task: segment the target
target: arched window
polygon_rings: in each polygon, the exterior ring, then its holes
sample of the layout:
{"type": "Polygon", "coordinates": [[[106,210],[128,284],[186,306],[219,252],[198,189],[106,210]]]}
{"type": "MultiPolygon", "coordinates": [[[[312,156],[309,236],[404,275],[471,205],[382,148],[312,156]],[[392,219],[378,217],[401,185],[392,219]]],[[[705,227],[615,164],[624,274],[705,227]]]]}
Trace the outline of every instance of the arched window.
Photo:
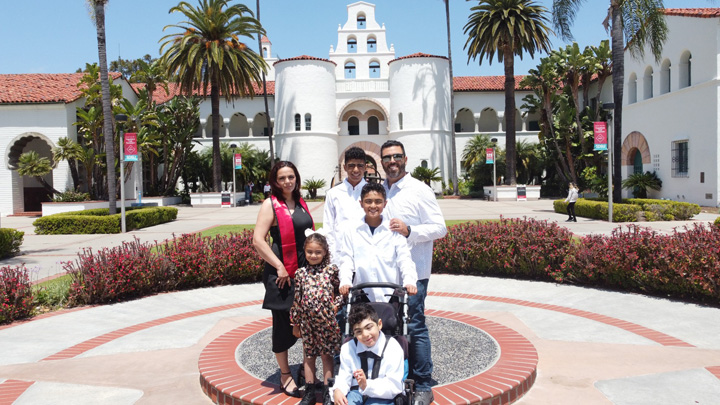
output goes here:
{"type": "Polygon", "coordinates": [[[267,47],[263,47],[263,53],[265,58],[269,58],[269,53],[267,47]]]}
{"type": "Polygon", "coordinates": [[[307,113],[305,115],[305,129],[306,131],[310,131],[311,129],[311,114],[307,113]]]}
{"type": "Polygon", "coordinates": [[[294,118],[295,122],[295,131],[300,131],[301,129],[301,118],[300,114],[295,114],[294,118]]]}
{"type": "Polygon", "coordinates": [[[458,112],[455,121],[455,132],[475,132],[475,124],[474,117],[472,111],[466,108],[461,108],[458,112]]]}
{"type": "Polygon", "coordinates": [[[370,116],[367,122],[368,128],[368,134],[371,135],[375,135],[379,134],[379,121],[377,117],[373,116],[370,116]]]}
{"type": "Polygon", "coordinates": [[[671,89],[671,64],[669,59],[665,59],[661,65],[660,78],[660,94],[670,93],[671,89]]]}
{"type": "Polygon", "coordinates": [[[356,74],[356,67],[354,62],[347,62],[344,69],[345,73],[345,79],[354,79],[356,74]]]}
{"type": "Polygon", "coordinates": [[[634,72],[629,75],[628,86],[628,104],[632,104],[637,102],[637,76],[634,72]]]}
{"type": "Polygon", "coordinates": [[[692,85],[692,77],[691,73],[692,69],[691,62],[692,57],[690,52],[686,51],[681,55],[679,67],[679,88],[683,88],[688,87],[692,85]]]}
{"type": "Polygon", "coordinates": [[[357,51],[357,41],[355,37],[349,37],[347,41],[348,54],[349,53],[356,53],[357,51]]]}
{"type": "Polygon", "coordinates": [[[376,61],[371,61],[369,65],[369,77],[372,78],[380,78],[380,63],[376,61]]]}
{"type": "Polygon", "coordinates": [[[365,29],[366,27],[366,19],[365,15],[361,13],[357,17],[357,28],[360,29],[365,29]]]}
{"type": "Polygon", "coordinates": [[[645,71],[643,84],[644,90],[643,88],[644,99],[649,99],[653,97],[653,71],[652,67],[648,67],[645,71]]]}
{"type": "Polygon", "coordinates": [[[421,167],[426,168],[428,168],[428,161],[425,159],[424,158],[421,162],[421,167]]]}
{"type": "Polygon", "coordinates": [[[398,116],[399,130],[403,130],[403,113],[399,113],[398,116]]]}
{"type": "Polygon", "coordinates": [[[348,121],[348,129],[349,135],[359,135],[359,119],[356,117],[350,117],[348,121]]]}
{"type": "Polygon", "coordinates": [[[498,118],[497,113],[494,109],[490,108],[485,108],[481,113],[480,118],[478,124],[478,131],[483,133],[488,132],[499,132],[498,118]]]}
{"type": "Polygon", "coordinates": [[[371,36],[372,37],[368,37],[367,42],[367,52],[372,53],[377,52],[377,47],[376,38],[371,36]]]}

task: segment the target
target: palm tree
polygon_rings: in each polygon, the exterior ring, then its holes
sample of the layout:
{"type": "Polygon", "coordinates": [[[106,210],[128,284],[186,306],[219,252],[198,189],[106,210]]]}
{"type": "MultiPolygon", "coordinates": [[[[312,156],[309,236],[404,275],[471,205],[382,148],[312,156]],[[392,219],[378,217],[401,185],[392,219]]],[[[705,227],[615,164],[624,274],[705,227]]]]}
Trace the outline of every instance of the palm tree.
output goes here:
{"type": "Polygon", "coordinates": [[[105,144],[107,175],[107,187],[109,207],[109,214],[113,216],[116,212],[117,191],[116,188],[114,140],[112,108],[110,90],[110,86],[108,76],[106,43],[105,28],[105,6],[109,0],[88,0],[92,6],[94,21],[96,26],[98,47],[99,62],[103,115],[103,132],[105,144]]]}
{"type": "Polygon", "coordinates": [[[59,161],[66,160],[69,166],[73,183],[73,190],[78,192],[80,181],[77,163],[83,161],[84,157],[84,152],[82,146],[67,137],[61,137],[57,143],[57,147],[53,148],[53,158],[56,162],[59,161]]]}
{"type": "Polygon", "coordinates": [[[431,186],[431,181],[440,181],[443,179],[439,175],[439,168],[437,167],[431,169],[421,166],[417,166],[411,174],[411,176],[421,181],[423,181],[426,185],[431,186]]]}
{"type": "MultiPolygon", "coordinates": [[[[270,167],[274,166],[275,162],[275,156],[273,140],[273,127],[271,122],[268,122],[268,131],[269,151],[270,167]]],[[[264,70],[262,73],[262,77],[263,95],[265,111],[265,116],[269,118],[269,110],[267,89],[267,85],[266,78],[264,70]]],[[[256,16],[259,23],[260,21],[260,0],[256,0],[256,16]]],[[[259,51],[263,57],[262,40],[262,36],[258,35],[258,41],[259,51]]]]}
{"type": "Polygon", "coordinates": [[[209,84],[210,88],[212,119],[213,160],[213,181],[215,191],[220,191],[222,182],[219,128],[219,105],[221,93],[228,102],[232,100],[234,95],[254,96],[253,84],[261,81],[260,74],[268,69],[262,56],[253,51],[244,43],[239,40],[240,36],[251,38],[255,35],[264,35],[265,31],[253,16],[252,11],[243,4],[228,6],[229,0],[200,0],[197,8],[183,1],[169,11],[180,12],[189,20],[177,25],[167,25],[164,30],[170,27],[181,28],[183,32],[164,36],[160,41],[166,41],[161,45],[162,58],[167,67],[169,76],[174,76],[182,92],[190,94],[195,90],[201,90],[206,97],[209,84]]]}
{"type": "Polygon", "coordinates": [[[43,178],[52,171],[53,165],[50,159],[46,157],[42,157],[35,151],[30,151],[20,155],[17,166],[17,171],[19,175],[34,177],[51,195],[60,193],[55,189],[43,178]]]}
{"type": "Polygon", "coordinates": [[[651,172],[648,171],[644,173],[636,173],[632,174],[622,181],[622,187],[628,189],[633,189],[634,198],[647,198],[648,194],[648,189],[656,190],[660,190],[662,186],[662,182],[655,171],[651,172]]]}
{"type": "MultiPolygon", "coordinates": [[[[622,124],[622,108],[624,88],[624,53],[626,45],[632,56],[642,57],[648,45],[656,61],[660,61],[662,50],[668,31],[663,12],[664,7],[663,0],[610,0],[607,17],[603,22],[605,29],[610,31],[612,46],[612,76],[614,109],[613,148],[615,152],[613,160],[613,172],[617,174],[613,179],[613,201],[619,203],[621,199],[621,154],[622,124]]],[[[566,40],[572,40],[570,29],[579,8],[586,0],[554,0],[553,7],[553,22],[561,37],[566,40]]]]}
{"type": "Polygon", "coordinates": [[[159,86],[169,93],[168,82],[166,70],[159,59],[149,64],[143,60],[139,60],[140,70],[136,71],[131,78],[137,82],[146,84],[145,88],[147,91],[147,104],[148,108],[153,108],[153,95],[159,86]]]}
{"type": "Polygon", "coordinates": [[[463,30],[469,36],[463,49],[468,49],[468,62],[472,59],[480,58],[480,64],[485,57],[491,64],[497,52],[497,60],[504,63],[505,79],[505,109],[507,162],[505,183],[512,185],[516,184],[516,158],[515,99],[514,56],[518,55],[521,59],[525,51],[533,58],[535,52],[550,52],[550,41],[548,35],[551,31],[545,23],[549,21],[545,16],[547,9],[530,0],[481,0],[478,5],[471,8],[472,13],[463,30]]]}
{"type": "Polygon", "coordinates": [[[444,0],[445,6],[446,24],[448,48],[448,55],[450,87],[450,122],[449,122],[451,134],[451,172],[453,187],[453,195],[459,195],[457,171],[456,135],[454,121],[454,99],[453,82],[454,78],[453,71],[451,45],[450,15],[449,8],[449,0],[444,0]]]}

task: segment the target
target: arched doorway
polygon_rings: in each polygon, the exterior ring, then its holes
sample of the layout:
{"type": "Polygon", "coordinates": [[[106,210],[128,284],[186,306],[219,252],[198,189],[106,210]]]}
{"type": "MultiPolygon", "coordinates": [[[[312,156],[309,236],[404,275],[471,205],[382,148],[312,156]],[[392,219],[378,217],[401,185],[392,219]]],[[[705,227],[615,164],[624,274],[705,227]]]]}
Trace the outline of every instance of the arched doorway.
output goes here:
{"type": "MultiPolygon", "coordinates": [[[[29,132],[20,135],[9,143],[7,158],[6,157],[7,167],[11,170],[12,182],[12,191],[13,213],[32,212],[40,212],[42,209],[42,203],[52,201],[52,194],[38,181],[32,177],[18,175],[17,169],[21,154],[31,151],[37,152],[40,157],[49,158],[54,168],[52,150],[53,144],[46,136],[39,133],[29,132]]],[[[49,185],[54,187],[53,182],[53,172],[52,170],[43,178],[49,185]]]]}
{"type": "Polygon", "coordinates": [[[633,166],[633,174],[635,171],[635,167],[639,167],[641,173],[643,170],[643,165],[651,163],[651,156],[649,146],[646,139],[643,134],[637,131],[632,131],[625,139],[622,145],[621,154],[621,161],[623,166],[633,166]]]}

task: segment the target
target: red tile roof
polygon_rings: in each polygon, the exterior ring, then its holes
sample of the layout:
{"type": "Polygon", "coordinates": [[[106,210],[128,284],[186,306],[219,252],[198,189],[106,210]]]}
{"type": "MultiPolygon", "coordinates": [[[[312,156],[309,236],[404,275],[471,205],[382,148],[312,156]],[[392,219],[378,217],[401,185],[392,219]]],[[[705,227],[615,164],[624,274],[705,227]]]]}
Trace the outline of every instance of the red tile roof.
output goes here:
{"type": "Polygon", "coordinates": [[[337,64],[327,59],[320,58],[306,55],[301,55],[299,56],[283,59],[281,59],[275,62],[273,65],[274,66],[280,63],[288,61],[303,60],[311,60],[328,62],[332,63],[335,65],[337,64]]]}
{"type": "MultiPolygon", "coordinates": [[[[458,77],[454,77],[453,84],[453,91],[458,92],[481,91],[504,91],[505,76],[462,76],[458,77]]],[[[515,75],[515,90],[530,90],[527,88],[521,88],[519,82],[526,77],[523,75],[515,75]]]]}
{"type": "Polygon", "coordinates": [[[271,42],[267,36],[263,35],[261,38],[261,43],[271,43],[271,42]]]}
{"type": "Polygon", "coordinates": [[[388,64],[400,60],[414,58],[437,58],[448,59],[447,57],[422,53],[415,53],[410,55],[399,57],[388,62],[388,64]]]}
{"type": "Polygon", "coordinates": [[[697,17],[698,18],[713,18],[720,17],[720,8],[666,8],[663,12],[665,15],[674,16],[697,17]]]}
{"type": "MultiPolygon", "coordinates": [[[[82,97],[81,91],[77,86],[85,73],[71,73],[69,74],[6,74],[0,75],[0,104],[48,103],[70,103],[82,97]]],[[[117,72],[109,72],[114,81],[121,77],[121,74],[117,72]]]]}
{"type": "MultiPolygon", "coordinates": [[[[163,88],[159,86],[153,94],[153,99],[156,103],[161,104],[170,100],[174,97],[180,94],[180,86],[175,83],[168,83],[168,92],[163,88]]],[[[268,95],[274,96],[275,86],[275,81],[267,81],[266,84],[268,95]]],[[[262,96],[262,83],[258,84],[253,83],[253,89],[256,96],[262,96]]],[[[132,86],[136,92],[145,87],[145,83],[133,83],[132,86]]],[[[203,93],[201,90],[194,90],[191,94],[202,97],[203,93]]],[[[210,89],[208,85],[208,98],[210,89]]]]}

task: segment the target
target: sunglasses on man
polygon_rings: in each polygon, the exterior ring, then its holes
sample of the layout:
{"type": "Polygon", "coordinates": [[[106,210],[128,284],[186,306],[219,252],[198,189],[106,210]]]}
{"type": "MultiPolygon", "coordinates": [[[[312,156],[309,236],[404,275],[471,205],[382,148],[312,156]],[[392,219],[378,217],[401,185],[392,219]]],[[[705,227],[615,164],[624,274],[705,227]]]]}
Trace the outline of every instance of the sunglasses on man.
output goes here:
{"type": "Polygon", "coordinates": [[[395,154],[382,156],[382,162],[387,163],[391,161],[391,159],[397,162],[402,161],[402,160],[405,156],[404,154],[400,153],[399,154],[395,154]]]}

